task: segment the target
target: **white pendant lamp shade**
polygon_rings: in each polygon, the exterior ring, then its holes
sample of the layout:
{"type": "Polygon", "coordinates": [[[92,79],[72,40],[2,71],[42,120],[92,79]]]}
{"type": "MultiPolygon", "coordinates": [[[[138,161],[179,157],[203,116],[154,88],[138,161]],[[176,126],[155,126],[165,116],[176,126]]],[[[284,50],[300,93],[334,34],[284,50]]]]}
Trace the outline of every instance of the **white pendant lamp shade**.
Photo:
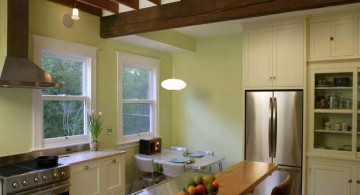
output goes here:
{"type": "Polygon", "coordinates": [[[74,20],[79,20],[80,19],[79,14],[79,10],[75,7],[74,9],[73,7],[72,14],[71,18],[74,20]]]}
{"type": "Polygon", "coordinates": [[[182,80],[178,79],[167,79],[163,81],[162,80],[161,85],[162,87],[168,90],[181,90],[185,88],[186,87],[186,83],[182,80]]]}

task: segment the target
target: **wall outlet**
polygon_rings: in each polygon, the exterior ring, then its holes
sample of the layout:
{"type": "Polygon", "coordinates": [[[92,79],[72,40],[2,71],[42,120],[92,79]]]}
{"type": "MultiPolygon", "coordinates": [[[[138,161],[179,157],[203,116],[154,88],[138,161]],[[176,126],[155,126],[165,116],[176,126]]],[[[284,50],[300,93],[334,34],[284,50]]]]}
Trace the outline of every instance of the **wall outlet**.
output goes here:
{"type": "Polygon", "coordinates": [[[112,134],[112,128],[107,128],[107,134],[112,134]]]}

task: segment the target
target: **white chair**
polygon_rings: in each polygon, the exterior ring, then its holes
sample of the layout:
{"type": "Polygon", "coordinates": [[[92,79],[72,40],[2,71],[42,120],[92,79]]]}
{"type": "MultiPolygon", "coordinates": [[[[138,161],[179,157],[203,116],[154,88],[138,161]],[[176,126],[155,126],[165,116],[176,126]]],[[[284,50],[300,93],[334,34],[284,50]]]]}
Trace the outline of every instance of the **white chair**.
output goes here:
{"type": "Polygon", "coordinates": [[[171,150],[176,151],[184,152],[187,151],[187,148],[183,147],[171,146],[171,150]]]}
{"type": "MultiPolygon", "coordinates": [[[[156,171],[154,167],[154,163],[152,159],[148,159],[140,157],[136,155],[135,156],[135,166],[137,170],[134,173],[134,179],[135,177],[136,172],[138,172],[139,177],[138,180],[136,187],[137,190],[142,180],[146,181],[146,183],[151,183],[151,185],[158,183],[162,180],[165,179],[165,175],[163,173],[159,172],[156,171]]],[[[130,193],[132,192],[132,186],[131,184],[130,193]]]]}
{"type": "Polygon", "coordinates": [[[163,162],[162,166],[163,168],[163,174],[168,178],[176,177],[177,176],[181,174],[185,173],[185,164],[181,163],[180,164],[168,162],[163,162]]]}
{"type": "MultiPolygon", "coordinates": [[[[204,153],[206,155],[210,156],[214,156],[214,151],[208,150],[202,150],[204,151],[199,151],[200,153],[204,153]]],[[[219,162],[218,167],[219,165],[219,171],[222,171],[222,162],[219,162]]],[[[209,172],[211,172],[211,166],[209,166],[209,172]]]]}

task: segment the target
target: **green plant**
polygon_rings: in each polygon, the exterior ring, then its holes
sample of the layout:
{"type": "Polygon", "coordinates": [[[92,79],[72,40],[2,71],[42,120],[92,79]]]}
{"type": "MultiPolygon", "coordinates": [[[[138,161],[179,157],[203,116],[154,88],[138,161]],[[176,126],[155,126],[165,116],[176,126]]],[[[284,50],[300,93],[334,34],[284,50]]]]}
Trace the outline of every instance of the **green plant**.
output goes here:
{"type": "Polygon", "coordinates": [[[88,126],[92,141],[93,140],[98,140],[98,137],[102,130],[102,123],[103,121],[101,117],[102,113],[100,111],[97,115],[93,110],[92,112],[89,116],[88,114],[88,126]]]}

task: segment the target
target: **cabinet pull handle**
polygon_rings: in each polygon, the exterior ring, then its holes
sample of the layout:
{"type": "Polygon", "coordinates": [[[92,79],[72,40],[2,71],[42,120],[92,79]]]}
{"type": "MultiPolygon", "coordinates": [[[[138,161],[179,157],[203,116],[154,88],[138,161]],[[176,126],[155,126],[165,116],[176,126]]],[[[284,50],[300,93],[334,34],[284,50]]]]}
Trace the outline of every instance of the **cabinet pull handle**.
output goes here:
{"type": "Polygon", "coordinates": [[[85,171],[90,169],[90,167],[89,166],[85,166],[84,169],[85,171]]]}
{"type": "Polygon", "coordinates": [[[114,159],[113,158],[112,163],[116,163],[117,161],[118,160],[114,159]]]}
{"type": "Polygon", "coordinates": [[[348,183],[352,183],[352,179],[350,179],[349,178],[348,183]]]}
{"type": "Polygon", "coordinates": [[[360,180],[355,181],[358,183],[356,184],[360,184],[360,180]]]}
{"type": "Polygon", "coordinates": [[[330,40],[333,41],[334,39],[334,37],[330,37],[330,40]]]}

